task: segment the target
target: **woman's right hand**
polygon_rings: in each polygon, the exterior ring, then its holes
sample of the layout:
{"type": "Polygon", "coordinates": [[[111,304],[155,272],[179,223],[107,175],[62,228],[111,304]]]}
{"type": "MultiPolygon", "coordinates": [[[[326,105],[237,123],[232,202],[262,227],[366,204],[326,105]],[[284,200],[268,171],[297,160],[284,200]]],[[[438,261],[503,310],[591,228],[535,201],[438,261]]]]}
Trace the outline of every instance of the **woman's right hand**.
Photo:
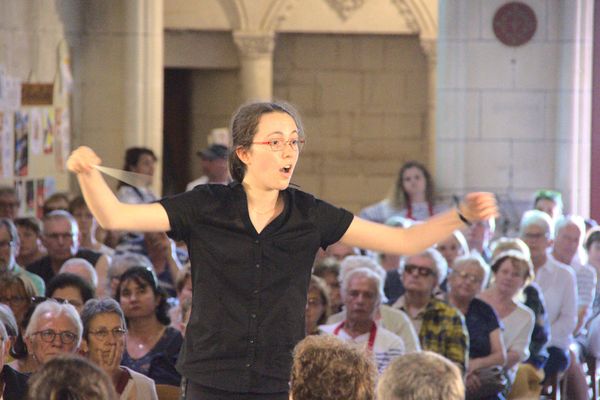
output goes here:
{"type": "Polygon", "coordinates": [[[83,173],[88,173],[93,170],[95,166],[101,164],[101,160],[95,152],[90,148],[86,146],[81,146],[73,151],[67,160],[66,166],[68,170],[76,174],[83,173]]]}

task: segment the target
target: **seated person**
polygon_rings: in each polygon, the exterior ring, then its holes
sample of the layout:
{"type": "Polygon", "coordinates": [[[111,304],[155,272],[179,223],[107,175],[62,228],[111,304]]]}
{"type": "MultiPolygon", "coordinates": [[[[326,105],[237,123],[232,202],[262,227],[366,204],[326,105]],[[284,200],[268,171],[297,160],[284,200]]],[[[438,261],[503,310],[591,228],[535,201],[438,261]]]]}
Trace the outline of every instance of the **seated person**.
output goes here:
{"type": "Polygon", "coordinates": [[[29,276],[22,273],[9,273],[0,275],[0,303],[8,305],[11,309],[19,326],[21,324],[33,298],[42,294],[38,290],[29,276]]]}
{"type": "Polygon", "coordinates": [[[401,274],[403,284],[406,290],[405,294],[396,301],[392,306],[406,312],[418,333],[422,349],[432,351],[441,355],[454,362],[465,372],[468,355],[468,331],[462,314],[455,308],[433,297],[434,291],[444,280],[447,274],[448,267],[446,261],[437,250],[431,248],[422,253],[404,258],[401,264],[401,274]]]}
{"type": "MultiPolygon", "coordinates": [[[[448,303],[461,311],[465,318],[469,336],[469,359],[466,380],[467,398],[471,398],[482,390],[482,383],[478,375],[486,368],[498,366],[503,367],[506,361],[506,352],[501,331],[501,325],[497,315],[493,308],[485,302],[476,297],[487,284],[489,276],[489,267],[479,255],[470,255],[457,258],[454,262],[452,271],[448,279],[449,288],[448,297],[448,303]]],[[[486,396],[485,399],[498,399],[499,390],[495,395],[486,396]]],[[[489,387],[484,393],[490,393],[489,387]]]]}
{"type": "Polygon", "coordinates": [[[6,364],[7,359],[11,345],[11,341],[4,324],[0,321],[0,382],[2,383],[0,386],[0,398],[4,400],[19,400],[25,397],[27,385],[27,375],[19,373],[6,364]]]}
{"type": "Polygon", "coordinates": [[[27,400],[66,399],[109,400],[117,400],[118,398],[107,375],[99,368],[87,360],[79,356],[70,354],[62,354],[52,359],[39,371],[30,378],[27,400]]]}
{"type": "Polygon", "coordinates": [[[305,315],[306,331],[306,335],[319,334],[318,326],[326,324],[329,314],[329,298],[327,286],[324,280],[312,274],[309,285],[307,297],[307,303],[305,315]]]}
{"type": "Polygon", "coordinates": [[[313,268],[313,274],[318,277],[322,278],[326,283],[329,289],[330,307],[329,311],[330,315],[340,312],[343,304],[341,299],[339,278],[340,270],[340,263],[334,257],[326,257],[315,264],[313,268]]]}
{"type": "Polygon", "coordinates": [[[376,379],[376,369],[371,357],[365,352],[333,336],[327,335],[319,336],[314,335],[306,337],[295,346],[290,384],[290,400],[375,400],[374,388],[376,379]]]}
{"type": "MultiPolygon", "coordinates": [[[[50,213],[45,216],[43,222],[43,232],[42,239],[48,253],[47,256],[27,266],[27,270],[37,274],[43,279],[46,284],[58,273],[65,261],[72,258],[81,258],[85,259],[95,267],[99,282],[105,282],[109,261],[108,256],[88,250],[79,248],[78,237],[78,226],[76,221],[71,214],[66,211],[58,210],[50,213]]],[[[97,289],[99,297],[103,295],[104,286],[100,285],[97,289]]]]}
{"type": "Polygon", "coordinates": [[[69,194],[62,192],[56,192],[50,196],[44,201],[43,206],[43,213],[44,217],[50,213],[57,210],[68,211],[69,205],[69,194]]]}
{"type": "Polygon", "coordinates": [[[120,304],[127,320],[128,328],[125,350],[121,364],[152,379],[158,384],[166,384],[176,386],[180,385],[181,375],[176,371],[175,366],[183,340],[181,333],[177,330],[168,326],[170,322],[167,312],[168,306],[165,293],[160,289],[154,272],[143,267],[132,267],[120,276],[120,280],[116,293],[116,299],[120,304]]]}
{"type": "Polygon", "coordinates": [[[528,245],[530,252],[535,274],[535,282],[541,289],[545,302],[545,307],[550,325],[550,340],[548,344],[549,357],[544,367],[545,380],[566,370],[570,362],[568,347],[573,339],[573,333],[577,324],[577,289],[575,275],[569,267],[556,260],[548,254],[548,249],[552,244],[554,236],[554,226],[548,214],[537,210],[529,210],[523,214],[520,225],[520,237],[528,245]]]}
{"type": "Polygon", "coordinates": [[[72,305],[59,303],[54,300],[47,300],[37,305],[32,315],[24,335],[25,342],[27,346],[28,351],[32,354],[36,364],[34,369],[38,370],[48,361],[59,354],[66,353],[76,353],[80,346],[82,334],[82,324],[76,309],[72,305]]]}
{"type": "Polygon", "coordinates": [[[19,200],[17,196],[17,192],[13,186],[0,186],[0,218],[7,218],[13,220],[16,218],[19,210],[19,200]]]}
{"type": "Polygon", "coordinates": [[[7,273],[20,273],[26,275],[30,279],[37,289],[38,293],[43,293],[45,288],[44,283],[41,277],[33,273],[27,271],[18,264],[16,260],[21,248],[20,238],[16,227],[10,219],[0,219],[0,276],[7,273]]]}
{"type": "Polygon", "coordinates": [[[68,273],[63,273],[57,275],[51,279],[46,288],[46,297],[54,299],[60,302],[66,302],[72,305],[77,309],[78,313],[81,313],[84,305],[88,300],[95,297],[94,289],[84,280],[80,277],[74,274],[68,273]]]}
{"type": "Polygon", "coordinates": [[[153,270],[153,266],[150,260],[145,256],[141,254],[130,252],[126,252],[124,253],[116,254],[112,259],[107,272],[107,278],[105,290],[107,297],[115,298],[118,285],[122,274],[129,269],[133,267],[142,267],[153,270]]]}
{"type": "Polygon", "coordinates": [[[381,372],[393,358],[405,353],[405,347],[401,338],[376,323],[375,317],[383,298],[383,283],[380,275],[367,268],[357,268],[345,274],[342,283],[342,297],[345,305],[346,317],[341,323],[326,325],[319,327],[323,332],[337,336],[351,343],[367,348],[373,355],[379,371],[381,372]]]}
{"type": "Polygon", "coordinates": [[[110,257],[114,255],[115,250],[97,241],[96,236],[98,225],[96,220],[90,211],[82,196],[76,196],[69,204],[69,211],[76,220],[79,228],[79,238],[80,248],[91,250],[106,255],[110,257]]]}
{"type": "Polygon", "coordinates": [[[81,315],[83,327],[82,353],[89,359],[101,368],[109,376],[120,399],[125,400],[146,400],[156,400],[157,396],[154,381],[146,376],[120,365],[125,345],[126,326],[125,317],[118,303],[112,299],[106,299],[98,300],[94,299],[86,303],[81,315]]]}
{"type": "MultiPolygon", "coordinates": [[[[421,350],[419,340],[415,330],[407,315],[402,311],[393,308],[384,304],[380,304],[374,320],[383,327],[402,338],[407,352],[421,350]]],[[[343,280],[345,276],[355,269],[362,268],[367,268],[379,275],[382,280],[385,279],[386,274],[382,267],[375,261],[371,258],[366,256],[350,256],[342,261],[341,266],[340,279],[343,280]]],[[[346,315],[344,310],[329,317],[327,321],[328,324],[338,323],[344,320],[346,315]]]]}
{"type": "Polygon", "coordinates": [[[404,355],[393,360],[381,376],[377,385],[377,400],[463,400],[465,396],[465,389],[460,370],[457,366],[445,358],[433,352],[423,351],[404,355]]]}
{"type": "Polygon", "coordinates": [[[16,259],[17,263],[22,266],[26,266],[40,259],[46,255],[45,249],[43,248],[41,240],[41,234],[42,230],[41,223],[37,218],[31,217],[15,218],[14,223],[17,229],[20,242],[19,250],[16,259]]]}

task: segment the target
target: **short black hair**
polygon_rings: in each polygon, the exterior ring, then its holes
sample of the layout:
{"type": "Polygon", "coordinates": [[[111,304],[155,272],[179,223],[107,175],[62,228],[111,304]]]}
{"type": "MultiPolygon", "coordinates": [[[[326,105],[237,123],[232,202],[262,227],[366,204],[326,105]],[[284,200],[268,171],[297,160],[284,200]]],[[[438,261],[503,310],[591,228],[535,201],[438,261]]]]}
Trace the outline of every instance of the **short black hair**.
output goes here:
{"type": "Polygon", "coordinates": [[[74,287],[78,289],[81,295],[84,304],[89,300],[95,297],[95,290],[89,283],[79,276],[71,273],[60,273],[52,278],[48,283],[46,287],[46,296],[51,297],[56,290],[68,287],[74,287]]]}

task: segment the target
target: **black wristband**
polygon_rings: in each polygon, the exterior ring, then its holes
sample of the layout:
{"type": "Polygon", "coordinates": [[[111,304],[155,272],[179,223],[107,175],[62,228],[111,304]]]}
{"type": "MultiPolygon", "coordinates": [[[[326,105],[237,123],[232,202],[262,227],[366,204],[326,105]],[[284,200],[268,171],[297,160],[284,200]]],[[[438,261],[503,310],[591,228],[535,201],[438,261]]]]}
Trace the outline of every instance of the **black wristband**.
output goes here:
{"type": "Polygon", "coordinates": [[[470,221],[461,213],[459,208],[457,207],[456,211],[459,218],[462,222],[468,226],[471,226],[472,224],[472,222],[470,221]]]}

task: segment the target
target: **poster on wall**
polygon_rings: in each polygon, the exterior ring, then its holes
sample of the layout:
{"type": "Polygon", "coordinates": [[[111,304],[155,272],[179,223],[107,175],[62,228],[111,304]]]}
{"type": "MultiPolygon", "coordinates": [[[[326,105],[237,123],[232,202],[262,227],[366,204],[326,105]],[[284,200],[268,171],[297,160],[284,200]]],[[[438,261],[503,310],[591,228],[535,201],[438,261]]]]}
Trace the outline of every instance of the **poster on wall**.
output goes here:
{"type": "Polygon", "coordinates": [[[28,172],[28,147],[29,125],[29,117],[28,113],[22,110],[20,110],[14,113],[14,146],[15,150],[14,155],[15,162],[14,163],[14,174],[17,176],[27,176],[28,172]]]}
{"type": "Polygon", "coordinates": [[[65,170],[66,159],[70,152],[70,117],[68,108],[56,108],[55,115],[55,157],[56,168],[61,172],[65,170]]]}
{"type": "Polygon", "coordinates": [[[21,81],[19,78],[13,77],[6,75],[5,79],[4,108],[11,111],[17,111],[21,105],[21,81]]]}
{"type": "Polygon", "coordinates": [[[55,117],[53,108],[43,108],[43,150],[44,154],[48,154],[52,153],[53,149],[55,132],[55,117]]]}
{"type": "Polygon", "coordinates": [[[1,160],[0,165],[0,177],[6,179],[10,179],[13,177],[14,155],[14,135],[13,114],[12,112],[0,111],[0,156],[1,160]]]}
{"type": "Polygon", "coordinates": [[[33,108],[29,110],[30,128],[30,147],[32,155],[40,155],[42,152],[43,143],[44,139],[43,134],[43,121],[42,110],[39,108],[33,108]]]}

